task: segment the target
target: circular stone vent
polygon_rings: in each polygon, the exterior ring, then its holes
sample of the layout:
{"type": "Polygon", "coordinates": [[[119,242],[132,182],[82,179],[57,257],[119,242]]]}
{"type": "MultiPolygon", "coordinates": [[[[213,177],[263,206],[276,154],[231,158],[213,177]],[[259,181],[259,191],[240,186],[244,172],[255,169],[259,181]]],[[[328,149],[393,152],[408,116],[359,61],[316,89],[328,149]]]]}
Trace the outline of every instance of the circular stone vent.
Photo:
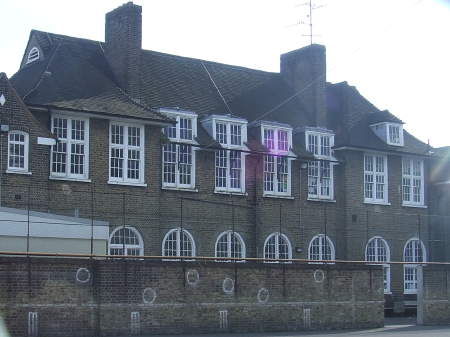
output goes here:
{"type": "Polygon", "coordinates": [[[76,272],[76,281],[82,283],[86,283],[90,281],[91,277],[90,271],[86,268],[79,268],[76,272]]]}
{"type": "Polygon", "coordinates": [[[224,279],[222,285],[223,292],[227,294],[230,294],[234,292],[234,285],[235,287],[234,280],[228,277],[224,279]]]}
{"type": "Polygon", "coordinates": [[[142,295],[143,301],[144,303],[149,304],[153,304],[157,296],[155,290],[151,288],[145,288],[142,295]]]}
{"type": "Polygon", "coordinates": [[[269,290],[265,288],[260,288],[257,294],[257,299],[259,303],[267,303],[269,299],[270,295],[269,290]]]}

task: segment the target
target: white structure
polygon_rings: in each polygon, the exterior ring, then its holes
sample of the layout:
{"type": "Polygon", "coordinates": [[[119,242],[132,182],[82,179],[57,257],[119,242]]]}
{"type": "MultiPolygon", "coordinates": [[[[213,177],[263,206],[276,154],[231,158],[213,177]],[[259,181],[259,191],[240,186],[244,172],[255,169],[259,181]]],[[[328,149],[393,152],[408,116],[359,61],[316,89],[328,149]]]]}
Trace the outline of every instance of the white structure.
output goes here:
{"type": "Polygon", "coordinates": [[[1,251],[27,252],[27,237],[29,228],[29,252],[61,253],[90,254],[91,250],[91,235],[93,239],[93,253],[102,255],[107,254],[107,246],[109,238],[109,223],[102,221],[95,221],[92,223],[90,219],[57,215],[48,213],[30,211],[28,216],[27,210],[18,209],[12,208],[0,207],[0,247],[1,251]]]}

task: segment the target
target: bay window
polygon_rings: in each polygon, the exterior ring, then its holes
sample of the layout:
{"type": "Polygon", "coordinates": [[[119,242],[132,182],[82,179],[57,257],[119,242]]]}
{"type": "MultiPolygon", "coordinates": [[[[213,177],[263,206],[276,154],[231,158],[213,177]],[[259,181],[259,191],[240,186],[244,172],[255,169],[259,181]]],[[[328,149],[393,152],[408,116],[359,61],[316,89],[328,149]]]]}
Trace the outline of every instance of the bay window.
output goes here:
{"type": "Polygon", "coordinates": [[[57,138],[56,144],[52,146],[51,155],[51,177],[74,179],[88,179],[89,129],[89,123],[88,119],[75,118],[71,118],[61,115],[54,115],[51,122],[52,128],[52,132],[57,138]]]}
{"type": "Polygon", "coordinates": [[[115,122],[111,122],[110,127],[110,152],[109,183],[114,183],[118,184],[122,183],[129,184],[143,184],[144,180],[144,130],[143,126],[134,125],[115,122]]]}
{"type": "Polygon", "coordinates": [[[388,204],[388,194],[387,189],[388,185],[387,166],[387,157],[383,155],[371,154],[364,154],[364,201],[369,203],[373,203],[388,204]]]}
{"type": "Polygon", "coordinates": [[[163,145],[163,149],[162,182],[163,188],[195,188],[195,152],[193,146],[196,135],[196,115],[184,113],[178,114],[168,114],[176,119],[177,123],[173,126],[167,127],[164,131],[170,142],[163,145]]]}
{"type": "Polygon", "coordinates": [[[424,166],[423,160],[419,159],[403,158],[402,163],[402,197],[403,205],[408,206],[424,206],[424,166]]]}

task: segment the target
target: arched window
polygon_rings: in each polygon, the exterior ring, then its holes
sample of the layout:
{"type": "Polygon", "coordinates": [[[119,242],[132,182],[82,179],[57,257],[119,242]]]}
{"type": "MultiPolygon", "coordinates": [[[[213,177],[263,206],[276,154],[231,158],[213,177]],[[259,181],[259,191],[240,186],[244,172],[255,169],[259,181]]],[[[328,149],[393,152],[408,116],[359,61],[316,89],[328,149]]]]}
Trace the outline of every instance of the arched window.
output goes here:
{"type": "Polygon", "coordinates": [[[30,51],[28,55],[26,64],[32,63],[33,62],[39,59],[40,55],[39,49],[37,47],[33,47],[30,51]]]}
{"type": "Polygon", "coordinates": [[[163,256],[195,256],[195,244],[192,235],[187,231],[181,228],[177,228],[172,230],[168,232],[164,238],[162,246],[163,256]]]}
{"type": "Polygon", "coordinates": [[[335,260],[335,251],[334,246],[332,242],[328,237],[323,234],[319,234],[312,239],[309,245],[308,254],[308,258],[311,260],[335,260]]]}
{"type": "Polygon", "coordinates": [[[29,137],[27,133],[20,131],[10,131],[8,137],[8,171],[24,172],[28,172],[28,155],[29,137]]]}
{"type": "MultiPolygon", "coordinates": [[[[366,261],[373,262],[390,262],[390,252],[389,247],[387,243],[383,238],[379,237],[374,237],[368,241],[366,248],[366,261]]],[[[390,290],[390,265],[387,263],[383,264],[384,284],[384,292],[389,294],[390,290]]]]}
{"type": "Polygon", "coordinates": [[[404,293],[417,293],[417,264],[426,261],[426,253],[424,244],[417,238],[413,238],[408,240],[404,248],[404,261],[411,264],[404,264],[404,293]]]}
{"type": "Polygon", "coordinates": [[[246,255],[244,242],[242,238],[238,233],[231,231],[227,231],[221,234],[220,234],[216,242],[215,255],[217,257],[245,258],[246,255]]]}
{"type": "Polygon", "coordinates": [[[269,259],[292,259],[292,251],[290,242],[286,235],[276,232],[278,233],[273,233],[268,236],[265,241],[264,246],[264,258],[269,259]]]}
{"type": "Polygon", "coordinates": [[[143,241],[141,236],[137,230],[132,227],[124,226],[116,228],[111,234],[109,245],[109,251],[110,255],[142,256],[144,252],[143,241]]]}

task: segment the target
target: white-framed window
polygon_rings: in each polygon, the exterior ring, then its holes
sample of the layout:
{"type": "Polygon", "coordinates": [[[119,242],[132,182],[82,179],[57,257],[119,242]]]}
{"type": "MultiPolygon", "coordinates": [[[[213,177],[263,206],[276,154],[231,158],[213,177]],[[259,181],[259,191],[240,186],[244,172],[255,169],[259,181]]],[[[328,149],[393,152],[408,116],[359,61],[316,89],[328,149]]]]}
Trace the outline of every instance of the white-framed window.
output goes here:
{"type": "Polygon", "coordinates": [[[240,235],[236,232],[230,230],[225,232],[224,232],[219,235],[216,241],[215,250],[215,257],[228,258],[228,257],[235,258],[245,258],[246,254],[246,250],[244,241],[240,235]]]}
{"type": "Polygon", "coordinates": [[[213,119],[213,133],[215,140],[225,149],[216,151],[215,156],[215,190],[219,192],[230,192],[245,193],[245,153],[241,151],[245,149],[245,143],[247,139],[247,127],[246,122],[216,119],[213,119]]]}
{"type": "Polygon", "coordinates": [[[392,123],[382,122],[371,125],[372,129],[378,137],[382,139],[386,144],[394,146],[403,146],[404,144],[403,125],[399,123],[392,123]]]}
{"type": "Polygon", "coordinates": [[[40,53],[38,48],[37,47],[33,47],[29,52],[27,58],[26,64],[32,63],[33,62],[39,60],[40,56],[40,53]]]}
{"type": "Polygon", "coordinates": [[[8,133],[8,171],[15,172],[28,172],[29,152],[29,137],[28,133],[21,131],[17,131],[15,130],[8,133]]]}
{"type": "Polygon", "coordinates": [[[418,282],[417,275],[417,267],[418,263],[426,262],[426,251],[423,242],[416,238],[411,238],[413,239],[408,240],[404,248],[404,262],[409,263],[404,265],[404,293],[410,293],[414,294],[417,293],[418,282]]]}
{"type": "Polygon", "coordinates": [[[264,195],[291,196],[291,159],[287,156],[292,145],[292,129],[266,125],[262,125],[261,128],[262,133],[261,137],[264,145],[271,154],[264,155],[263,168],[263,181],[264,195]]]}
{"type": "Polygon", "coordinates": [[[110,140],[109,145],[110,149],[109,172],[109,183],[115,183],[144,184],[144,127],[140,125],[134,125],[125,123],[110,121],[110,140]]]}
{"type": "Polygon", "coordinates": [[[403,205],[418,205],[416,206],[424,205],[424,161],[420,159],[408,158],[402,158],[402,197],[403,205]]]}
{"type": "Polygon", "coordinates": [[[51,157],[51,176],[55,177],[73,179],[88,179],[89,159],[89,119],[73,117],[56,114],[52,116],[52,132],[57,138],[56,144],[52,146],[51,157]]]}
{"type": "Polygon", "coordinates": [[[140,256],[144,255],[144,248],[142,236],[140,234],[135,228],[127,226],[122,226],[117,228],[111,233],[109,243],[109,255],[140,256]]]}
{"type": "Polygon", "coordinates": [[[383,267],[383,273],[384,293],[390,293],[390,251],[389,247],[387,243],[383,238],[379,237],[372,237],[368,242],[366,248],[366,261],[371,262],[384,262],[383,267]]]}
{"type": "Polygon", "coordinates": [[[388,172],[387,159],[386,155],[370,154],[365,153],[364,156],[364,201],[370,203],[380,203],[384,204],[388,203],[388,172]]]}
{"type": "MultiPolygon", "coordinates": [[[[278,232],[269,235],[266,239],[264,245],[264,259],[281,259],[285,260],[292,259],[292,249],[290,241],[286,235],[278,232]]],[[[277,261],[272,261],[275,262],[277,261]]]]}
{"type": "Polygon", "coordinates": [[[335,260],[335,249],[331,239],[323,234],[319,234],[313,238],[310,242],[308,250],[308,259],[313,260],[321,260],[325,261],[331,260],[335,260]]]}
{"type": "Polygon", "coordinates": [[[332,148],[334,145],[334,134],[324,133],[313,131],[305,131],[306,143],[306,149],[319,159],[324,159],[321,161],[308,161],[308,199],[324,199],[329,200],[334,199],[334,195],[333,170],[334,166],[331,160],[333,159],[332,148]]]}
{"type": "Polygon", "coordinates": [[[163,149],[162,181],[163,187],[182,188],[195,188],[195,161],[194,140],[197,134],[196,119],[196,115],[179,113],[181,114],[169,114],[176,118],[177,123],[173,126],[168,127],[163,131],[172,143],[164,144],[163,149]]]}
{"type": "Polygon", "coordinates": [[[193,237],[186,229],[177,228],[169,231],[165,236],[163,240],[162,246],[162,250],[163,256],[181,256],[190,257],[195,256],[195,243],[193,237]]]}

